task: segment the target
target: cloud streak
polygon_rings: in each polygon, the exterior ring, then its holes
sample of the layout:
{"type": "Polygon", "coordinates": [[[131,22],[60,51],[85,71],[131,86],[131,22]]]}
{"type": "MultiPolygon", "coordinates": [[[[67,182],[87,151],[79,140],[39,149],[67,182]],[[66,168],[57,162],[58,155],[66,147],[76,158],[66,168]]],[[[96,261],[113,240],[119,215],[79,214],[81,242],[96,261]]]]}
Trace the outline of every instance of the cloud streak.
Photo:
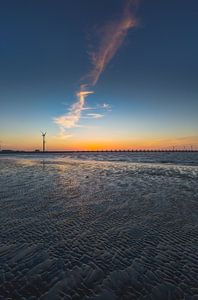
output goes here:
{"type": "Polygon", "coordinates": [[[113,58],[116,53],[121,46],[129,30],[136,27],[138,23],[135,14],[136,9],[138,4],[138,0],[130,0],[126,2],[122,16],[120,20],[112,21],[105,25],[101,31],[101,38],[98,50],[91,53],[91,59],[93,67],[87,77],[90,79],[91,85],[95,85],[108,64],[113,58]]]}
{"type": "Polygon", "coordinates": [[[91,113],[87,114],[88,115],[84,118],[96,119],[99,119],[104,117],[104,115],[103,114],[95,113],[91,113]]]}
{"type": "MultiPolygon", "coordinates": [[[[77,100],[70,108],[68,113],[59,117],[55,118],[54,117],[54,121],[60,128],[60,133],[62,137],[65,135],[65,130],[77,127],[81,127],[78,124],[79,121],[81,117],[81,113],[84,108],[85,103],[85,99],[88,95],[93,94],[93,92],[84,90],[84,86],[81,86],[81,90],[76,93],[77,100]]],[[[65,136],[69,137],[72,135],[67,135],[65,136]]]]}
{"type": "MultiPolygon", "coordinates": [[[[127,0],[122,14],[119,20],[117,20],[110,22],[103,27],[101,31],[102,35],[99,42],[99,45],[95,51],[91,53],[91,57],[92,67],[90,71],[84,78],[87,78],[87,83],[82,85],[80,89],[76,94],[77,100],[70,108],[66,114],[56,118],[54,118],[54,122],[60,127],[60,134],[63,138],[66,130],[69,129],[79,127],[79,122],[81,118],[82,111],[86,110],[85,103],[85,98],[94,92],[89,91],[89,86],[95,86],[107,65],[113,58],[116,53],[121,46],[129,30],[137,26],[137,21],[135,17],[135,12],[138,4],[138,0],[127,0]]],[[[94,114],[89,114],[88,118],[99,119],[104,115],[93,113],[94,114]]],[[[106,103],[103,108],[109,110],[110,106],[106,103]]],[[[65,135],[68,137],[71,135],[65,135]]]]}

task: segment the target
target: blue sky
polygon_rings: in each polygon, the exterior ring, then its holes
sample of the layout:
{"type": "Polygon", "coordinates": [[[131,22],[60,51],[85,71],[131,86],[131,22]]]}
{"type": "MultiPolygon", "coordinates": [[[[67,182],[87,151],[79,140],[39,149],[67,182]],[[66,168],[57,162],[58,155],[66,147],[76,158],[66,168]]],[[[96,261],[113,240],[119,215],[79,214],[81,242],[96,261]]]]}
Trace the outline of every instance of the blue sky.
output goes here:
{"type": "MultiPolygon", "coordinates": [[[[88,0],[26,1],[2,0],[0,6],[0,129],[0,139],[5,147],[18,148],[34,148],[40,147],[39,129],[44,129],[48,130],[48,145],[52,148],[70,149],[72,143],[76,147],[81,144],[90,146],[92,142],[103,145],[102,139],[112,141],[113,146],[124,144],[134,146],[141,140],[141,145],[148,145],[148,140],[157,139],[161,141],[161,146],[168,146],[163,140],[169,140],[171,144],[182,138],[181,147],[185,144],[198,145],[197,133],[198,127],[197,115],[198,109],[198,40],[198,2],[193,0],[186,1],[182,0],[162,1],[153,0],[140,2],[136,15],[139,21],[139,25],[129,31],[121,46],[108,64],[93,89],[95,93],[86,98],[86,105],[94,108],[90,113],[98,113],[104,116],[99,119],[81,118],[79,123],[82,127],[65,130],[73,137],[64,140],[58,141],[59,127],[54,123],[53,118],[63,115],[75,101],[75,94],[78,89],[83,77],[92,68],[88,52],[96,50],[101,37],[97,34],[103,25],[112,20],[118,20],[122,13],[125,1],[119,0],[98,1],[88,0]],[[112,109],[104,110],[100,108],[104,103],[108,103],[112,109]],[[27,137],[27,132],[32,135],[32,139],[27,137]],[[23,141],[25,136],[27,144],[23,141]]],[[[88,112],[84,111],[82,117],[88,112]]]]}

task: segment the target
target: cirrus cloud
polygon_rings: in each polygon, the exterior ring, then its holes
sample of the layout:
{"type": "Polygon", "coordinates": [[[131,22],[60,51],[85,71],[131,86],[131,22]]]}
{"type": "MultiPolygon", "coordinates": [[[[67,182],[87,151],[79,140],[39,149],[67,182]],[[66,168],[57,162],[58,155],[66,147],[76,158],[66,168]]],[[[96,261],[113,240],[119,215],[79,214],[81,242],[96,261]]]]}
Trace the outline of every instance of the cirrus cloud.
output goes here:
{"type": "MultiPolygon", "coordinates": [[[[87,78],[87,83],[82,85],[79,90],[76,94],[77,100],[69,109],[67,113],[59,117],[54,118],[54,122],[59,126],[61,135],[64,135],[66,130],[78,127],[80,127],[79,122],[82,116],[82,110],[88,110],[85,105],[85,98],[94,92],[89,90],[89,86],[95,86],[99,79],[102,73],[105,69],[107,65],[113,58],[116,53],[121,46],[129,30],[136,27],[138,23],[135,14],[137,6],[139,0],[127,0],[120,18],[116,20],[109,22],[102,28],[101,33],[102,33],[99,41],[98,46],[91,54],[91,59],[92,67],[90,71],[84,78],[87,78]]],[[[90,113],[85,117],[95,119],[99,119],[103,117],[103,115],[98,113],[90,113]]],[[[111,106],[105,103],[101,107],[101,108],[111,111],[111,106]]]]}

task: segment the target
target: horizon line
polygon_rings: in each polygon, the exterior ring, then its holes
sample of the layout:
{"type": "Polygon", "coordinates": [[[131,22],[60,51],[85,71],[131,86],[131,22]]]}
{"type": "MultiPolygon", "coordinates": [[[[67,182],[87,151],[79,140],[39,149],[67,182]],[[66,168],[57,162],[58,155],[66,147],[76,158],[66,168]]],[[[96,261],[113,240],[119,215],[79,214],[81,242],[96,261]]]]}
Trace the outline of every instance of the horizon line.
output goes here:
{"type": "Polygon", "coordinates": [[[198,152],[198,149],[124,149],[116,150],[118,149],[106,150],[50,150],[46,151],[36,150],[19,150],[3,149],[5,150],[0,150],[0,154],[21,154],[25,153],[30,154],[46,154],[55,153],[59,154],[64,153],[97,153],[104,152],[108,153],[123,152],[132,152],[130,153],[139,152],[172,152],[170,153],[179,152],[198,152]]]}

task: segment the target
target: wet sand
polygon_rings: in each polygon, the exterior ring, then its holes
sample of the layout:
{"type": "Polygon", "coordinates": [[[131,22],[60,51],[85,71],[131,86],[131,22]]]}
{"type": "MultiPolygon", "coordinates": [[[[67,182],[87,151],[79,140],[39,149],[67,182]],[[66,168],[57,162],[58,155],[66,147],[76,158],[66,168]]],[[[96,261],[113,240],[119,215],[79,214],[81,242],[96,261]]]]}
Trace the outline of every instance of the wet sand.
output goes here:
{"type": "Polygon", "coordinates": [[[198,168],[195,157],[188,156],[188,160],[182,159],[178,162],[178,157],[169,162],[156,159],[156,163],[144,157],[137,160],[130,159],[120,156],[112,154],[111,159],[103,153],[101,160],[87,154],[87,157],[56,156],[32,158],[27,156],[13,157],[7,156],[0,158],[0,263],[0,299],[150,299],[198,299],[198,168]]]}

